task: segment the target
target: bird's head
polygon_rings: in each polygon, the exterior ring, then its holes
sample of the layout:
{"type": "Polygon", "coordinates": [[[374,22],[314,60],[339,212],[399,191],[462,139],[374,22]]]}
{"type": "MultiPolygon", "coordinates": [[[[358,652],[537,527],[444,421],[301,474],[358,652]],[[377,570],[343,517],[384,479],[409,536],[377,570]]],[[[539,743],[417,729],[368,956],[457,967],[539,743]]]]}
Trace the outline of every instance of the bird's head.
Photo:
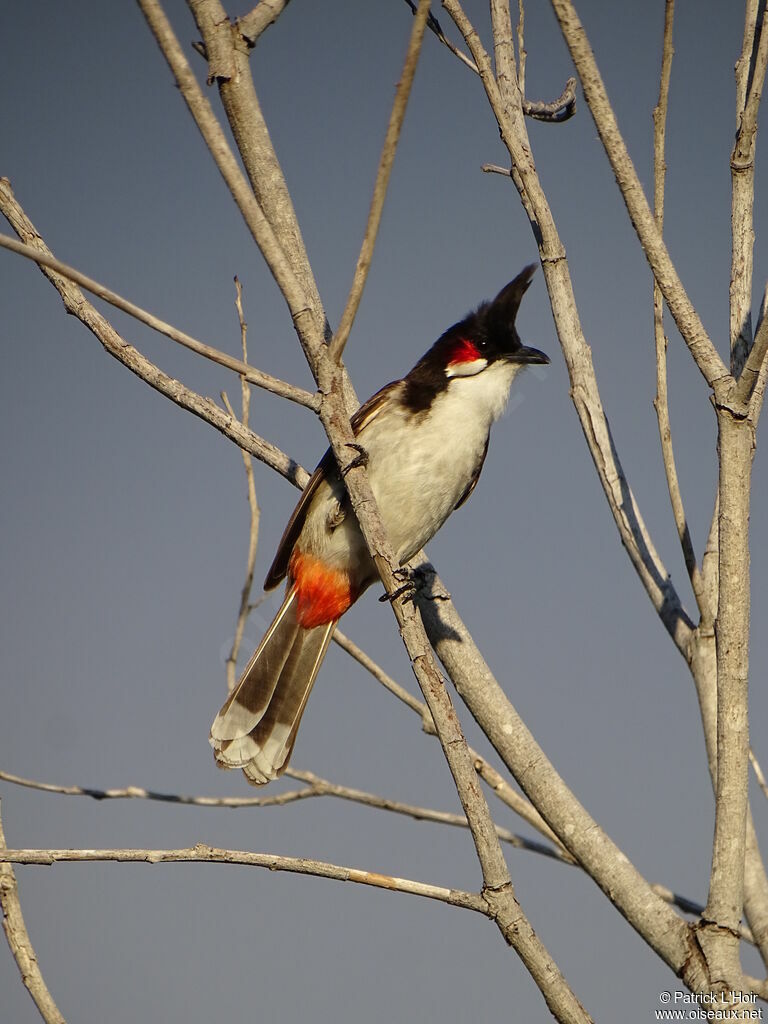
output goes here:
{"type": "Polygon", "coordinates": [[[499,363],[521,368],[531,364],[548,364],[550,360],[544,352],[522,344],[515,325],[516,316],[523,296],[530,284],[536,267],[532,264],[525,268],[490,301],[483,303],[465,318],[448,329],[422,358],[406,377],[408,405],[415,410],[428,408],[436,394],[445,389],[452,379],[478,376],[499,363]]]}

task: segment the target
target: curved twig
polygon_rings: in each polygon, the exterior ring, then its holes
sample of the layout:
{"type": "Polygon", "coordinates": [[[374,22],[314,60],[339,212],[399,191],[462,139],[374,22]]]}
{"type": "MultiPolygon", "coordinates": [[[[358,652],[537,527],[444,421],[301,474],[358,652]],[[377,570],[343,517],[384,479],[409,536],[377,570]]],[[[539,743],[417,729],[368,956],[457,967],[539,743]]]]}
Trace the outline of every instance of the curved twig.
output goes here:
{"type": "Polygon", "coordinates": [[[533,119],[551,123],[558,123],[568,120],[576,114],[576,90],[577,80],[571,76],[567,81],[562,94],[555,100],[551,102],[533,101],[523,98],[522,105],[524,113],[533,119]]]}
{"type": "MultiPolygon", "coordinates": [[[[18,893],[18,887],[14,871],[10,863],[0,861],[0,909],[2,909],[3,926],[11,952],[17,964],[23,982],[46,1024],[67,1024],[52,997],[43,978],[35,951],[31,942],[22,913],[18,893]]],[[[7,849],[1,818],[0,819],[0,859],[7,849]]]]}

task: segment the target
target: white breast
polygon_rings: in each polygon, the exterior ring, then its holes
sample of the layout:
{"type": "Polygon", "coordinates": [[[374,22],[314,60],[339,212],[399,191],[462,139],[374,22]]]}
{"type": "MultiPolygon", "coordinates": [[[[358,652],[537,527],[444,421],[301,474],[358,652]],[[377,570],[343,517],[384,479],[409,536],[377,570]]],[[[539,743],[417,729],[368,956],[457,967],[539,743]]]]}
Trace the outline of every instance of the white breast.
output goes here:
{"type": "MultiPolygon", "coordinates": [[[[415,414],[401,405],[396,394],[362,429],[358,439],[368,454],[368,474],[387,532],[400,563],[404,564],[436,534],[467,490],[479,468],[491,425],[504,410],[511,383],[520,367],[499,360],[477,375],[451,377],[447,389],[433,400],[430,410],[415,414]]],[[[302,547],[316,552],[332,564],[344,566],[357,562],[363,576],[367,565],[372,580],[376,575],[353,516],[348,515],[338,522],[339,503],[344,500],[343,486],[337,479],[321,486],[302,534],[302,547]]]]}
{"type": "Polygon", "coordinates": [[[434,400],[428,412],[414,415],[398,404],[382,411],[360,435],[361,442],[368,452],[371,484],[390,538],[401,561],[406,561],[431,539],[448,517],[468,488],[480,465],[491,425],[504,409],[512,380],[519,367],[500,361],[474,377],[453,377],[445,391],[434,400]],[[403,439],[401,444],[392,444],[392,437],[403,439]]]}

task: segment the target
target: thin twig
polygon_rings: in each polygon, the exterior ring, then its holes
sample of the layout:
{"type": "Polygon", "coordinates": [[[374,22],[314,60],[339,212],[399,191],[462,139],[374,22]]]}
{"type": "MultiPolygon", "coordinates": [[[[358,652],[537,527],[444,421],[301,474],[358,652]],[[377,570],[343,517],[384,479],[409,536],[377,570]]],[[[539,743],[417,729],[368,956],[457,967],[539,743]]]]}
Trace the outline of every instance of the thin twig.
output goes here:
{"type": "MultiPolygon", "coordinates": [[[[40,270],[61,295],[66,310],[78,318],[97,338],[108,353],[151,387],[178,405],[207,422],[235,443],[275,470],[298,487],[303,487],[309,478],[307,472],[278,448],[248,429],[209,398],[200,395],[166,374],[123,338],[87,299],[74,283],[41,265],[40,270]]],[[[53,255],[13,194],[8,179],[0,179],[0,212],[4,215],[23,242],[28,243],[46,257],[53,255]]]]}
{"type": "MultiPolygon", "coordinates": [[[[470,747],[469,752],[477,773],[500,800],[547,839],[556,845],[566,859],[572,859],[567,850],[530,802],[514,790],[510,785],[483,756],[470,747]]],[[[341,631],[337,629],[334,638],[335,642],[362,666],[388,690],[421,718],[423,731],[429,735],[437,735],[429,708],[393,679],[364,651],[341,631]]]]}
{"type": "MultiPolygon", "coordinates": [[[[446,37],[437,18],[430,12],[427,21],[427,26],[444,46],[472,71],[476,74],[479,73],[476,64],[446,37]]],[[[417,5],[411,0],[404,0],[411,10],[414,17],[417,12],[417,5]]]]}
{"type": "Polygon", "coordinates": [[[508,167],[503,167],[499,165],[490,163],[485,163],[481,165],[481,170],[485,173],[489,173],[498,174],[505,177],[512,177],[512,170],[508,167]]]}
{"type": "MultiPolygon", "coordinates": [[[[730,162],[732,188],[731,211],[732,253],[729,294],[730,314],[731,371],[735,379],[739,377],[752,345],[751,299],[754,255],[754,216],[755,156],[758,111],[768,62],[768,25],[765,18],[765,0],[750,0],[746,5],[742,52],[735,66],[737,99],[736,108],[737,134],[730,162]]],[[[746,380],[740,387],[740,393],[748,386],[746,380]]]]}
{"type": "MultiPolygon", "coordinates": [[[[663,297],[658,282],[653,278],[653,313],[656,361],[657,394],[653,404],[656,411],[663,461],[672,510],[686,567],[699,609],[703,613],[703,586],[690,534],[679,484],[671,435],[667,381],[667,343],[663,321],[663,297]]],[[[653,112],[654,132],[654,214],[659,232],[663,236],[665,184],[665,141],[671,71],[674,52],[673,42],[674,0],[666,0],[661,72],[658,102],[653,112]]]]}
{"type": "MultiPolygon", "coordinates": [[[[333,784],[311,772],[288,768],[286,775],[306,784],[306,789],[286,791],[270,797],[203,797],[161,793],[134,786],[107,790],[50,784],[24,778],[0,770],[0,780],[35,790],[65,795],[86,796],[98,801],[116,799],[142,799],[175,803],[179,805],[219,808],[274,807],[284,806],[304,799],[331,796],[425,821],[467,828],[466,819],[459,815],[391,800],[363,791],[333,784]]],[[[556,849],[537,842],[533,842],[506,829],[497,826],[497,833],[500,839],[518,848],[553,858],[572,867],[575,863],[560,847],[556,849]]],[[[650,888],[665,901],[692,915],[701,916],[705,907],[655,882],[650,888]]],[[[750,929],[743,925],[739,930],[743,940],[753,945],[755,941],[750,929]]],[[[758,764],[756,770],[762,788],[767,786],[758,764]]],[[[3,824],[0,820],[0,848],[4,848],[1,829],[3,824]]],[[[3,875],[6,866],[0,866],[0,880],[3,875]]]]}
{"type": "Polygon", "coordinates": [[[111,788],[106,790],[90,787],[70,786],[41,782],[18,776],[4,771],[0,771],[0,780],[30,789],[57,794],[88,797],[97,801],[132,799],[171,803],[184,806],[223,808],[262,807],[282,806],[317,795],[308,789],[286,791],[276,795],[252,797],[213,797],[166,793],[132,785],[127,787],[111,788]]]}
{"type": "Polygon", "coordinates": [[[584,94],[638,238],[676,324],[700,371],[710,386],[717,391],[727,388],[732,379],[703,325],[684,288],[651,212],[642,187],[620,131],[603,82],[584,29],[570,0],[550,0],[580,78],[584,94]]]}
{"type": "Polygon", "coordinates": [[[422,46],[426,23],[429,12],[429,0],[419,0],[418,10],[415,17],[405,61],[394,99],[377,172],[365,233],[348,298],[337,330],[329,346],[330,357],[336,362],[340,361],[359,306],[369,271],[378,232],[392,168],[422,46]]]}
{"type": "Polygon", "coordinates": [[[763,772],[760,764],[752,748],[750,748],[749,755],[750,762],[759,785],[765,797],[768,798],[768,783],[763,772]]]}
{"type": "Polygon", "coordinates": [[[316,352],[323,343],[325,318],[316,301],[307,297],[307,282],[300,280],[242,171],[208,99],[204,94],[187,60],[169,21],[158,0],[138,0],[139,5],[156,40],[171,69],[183,98],[230,192],[286,301],[304,353],[316,352]]]}
{"type": "MultiPolygon", "coordinates": [[[[753,388],[750,403],[753,422],[758,422],[768,381],[768,358],[764,357],[753,388]]],[[[768,281],[765,286],[756,328],[755,345],[760,341],[761,345],[765,344],[765,337],[763,332],[768,331],[768,326],[765,326],[768,321],[768,281]]]]}
{"type": "MultiPolygon", "coordinates": [[[[196,339],[157,317],[69,265],[44,252],[35,246],[22,243],[8,236],[0,234],[0,246],[50,269],[68,280],[73,282],[154,330],[186,348],[245,377],[250,382],[281,397],[289,399],[314,411],[318,410],[320,401],[317,395],[283,381],[196,339]]],[[[0,184],[10,189],[10,182],[3,177],[0,184]]]]}
{"type": "Polygon", "coordinates": [[[154,864],[182,862],[237,864],[320,877],[372,886],[377,888],[420,896],[490,916],[488,905],[480,894],[451,889],[399,877],[307,859],[263,853],[222,849],[200,844],[190,848],[158,850],[146,849],[0,849],[0,863],[13,863],[33,865],[50,865],[61,862],[98,862],[107,861],[154,864]]]}
{"type": "MultiPolygon", "coordinates": [[[[260,513],[256,492],[252,458],[249,453],[242,451],[242,455],[246,476],[249,513],[249,540],[246,564],[246,574],[242,590],[235,631],[230,652],[226,662],[227,685],[230,693],[235,685],[236,665],[246,623],[251,606],[251,597],[258,544],[260,513]]],[[[242,302],[242,287],[239,279],[235,276],[236,296],[236,305],[240,327],[243,359],[247,364],[247,324],[244,317],[242,302]]],[[[241,376],[241,421],[245,427],[249,428],[250,389],[245,378],[241,376]]],[[[226,395],[222,392],[222,398],[231,414],[234,415],[226,395]]]]}
{"type": "MultiPolygon", "coordinates": [[[[465,816],[395,800],[355,788],[339,785],[308,771],[288,768],[285,775],[306,784],[306,788],[268,796],[242,797],[212,797],[165,793],[134,786],[112,788],[108,790],[44,783],[0,771],[0,780],[29,789],[62,795],[87,797],[97,801],[135,799],[199,807],[228,809],[281,807],[305,800],[323,797],[331,797],[408,817],[415,820],[466,828],[468,824],[465,816]]],[[[546,856],[570,865],[575,863],[568,853],[558,844],[552,846],[523,837],[501,826],[495,826],[500,840],[516,848],[546,856]]]]}
{"type": "Polygon", "coordinates": [[[561,95],[553,101],[548,102],[542,101],[531,101],[523,96],[522,103],[522,108],[525,115],[535,120],[550,123],[560,123],[570,119],[576,112],[576,88],[577,82],[575,78],[569,77],[561,95]]]}
{"type": "MultiPolygon", "coordinates": [[[[46,1024],[67,1024],[52,997],[42,976],[37,957],[29,936],[21,909],[16,878],[10,863],[0,861],[0,907],[3,917],[3,926],[10,949],[19,970],[23,982],[46,1024]]],[[[0,820],[0,858],[7,849],[1,817],[0,820]]]]}
{"type": "Polygon", "coordinates": [[[518,0],[517,46],[518,52],[518,59],[517,63],[518,71],[517,75],[520,92],[525,96],[525,80],[527,56],[527,52],[525,48],[525,15],[524,0],[518,0]]]}
{"type": "Polygon", "coordinates": [[[758,385],[768,366],[768,318],[762,316],[759,321],[753,344],[735,389],[734,400],[745,407],[751,403],[751,414],[753,422],[758,422],[763,391],[758,392],[758,385]],[[759,397],[757,402],[751,400],[756,393],[759,397]]]}
{"type": "MultiPolygon", "coordinates": [[[[332,783],[311,772],[288,768],[286,772],[290,777],[306,783],[317,796],[327,795],[375,808],[392,812],[419,820],[465,828],[469,827],[466,817],[461,815],[418,806],[386,798],[357,789],[332,783]]],[[[554,847],[526,839],[496,824],[496,833],[500,840],[518,848],[541,854],[572,865],[575,861],[558,846],[554,847]]]]}

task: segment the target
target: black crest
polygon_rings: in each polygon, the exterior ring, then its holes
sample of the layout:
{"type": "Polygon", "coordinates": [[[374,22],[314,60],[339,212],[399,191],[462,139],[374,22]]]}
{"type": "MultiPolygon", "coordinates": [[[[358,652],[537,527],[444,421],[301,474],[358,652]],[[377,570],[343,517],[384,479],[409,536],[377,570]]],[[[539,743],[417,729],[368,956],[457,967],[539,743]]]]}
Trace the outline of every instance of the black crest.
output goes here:
{"type": "Polygon", "coordinates": [[[451,359],[451,354],[462,341],[469,341],[478,349],[478,355],[490,363],[501,358],[524,363],[549,363],[548,357],[537,350],[522,345],[515,326],[515,321],[522,298],[530,284],[537,265],[530,264],[502,289],[492,301],[482,303],[477,309],[449,328],[435,343],[405,378],[406,388],[403,403],[415,413],[429,408],[436,394],[447,386],[446,368],[451,359]]]}

